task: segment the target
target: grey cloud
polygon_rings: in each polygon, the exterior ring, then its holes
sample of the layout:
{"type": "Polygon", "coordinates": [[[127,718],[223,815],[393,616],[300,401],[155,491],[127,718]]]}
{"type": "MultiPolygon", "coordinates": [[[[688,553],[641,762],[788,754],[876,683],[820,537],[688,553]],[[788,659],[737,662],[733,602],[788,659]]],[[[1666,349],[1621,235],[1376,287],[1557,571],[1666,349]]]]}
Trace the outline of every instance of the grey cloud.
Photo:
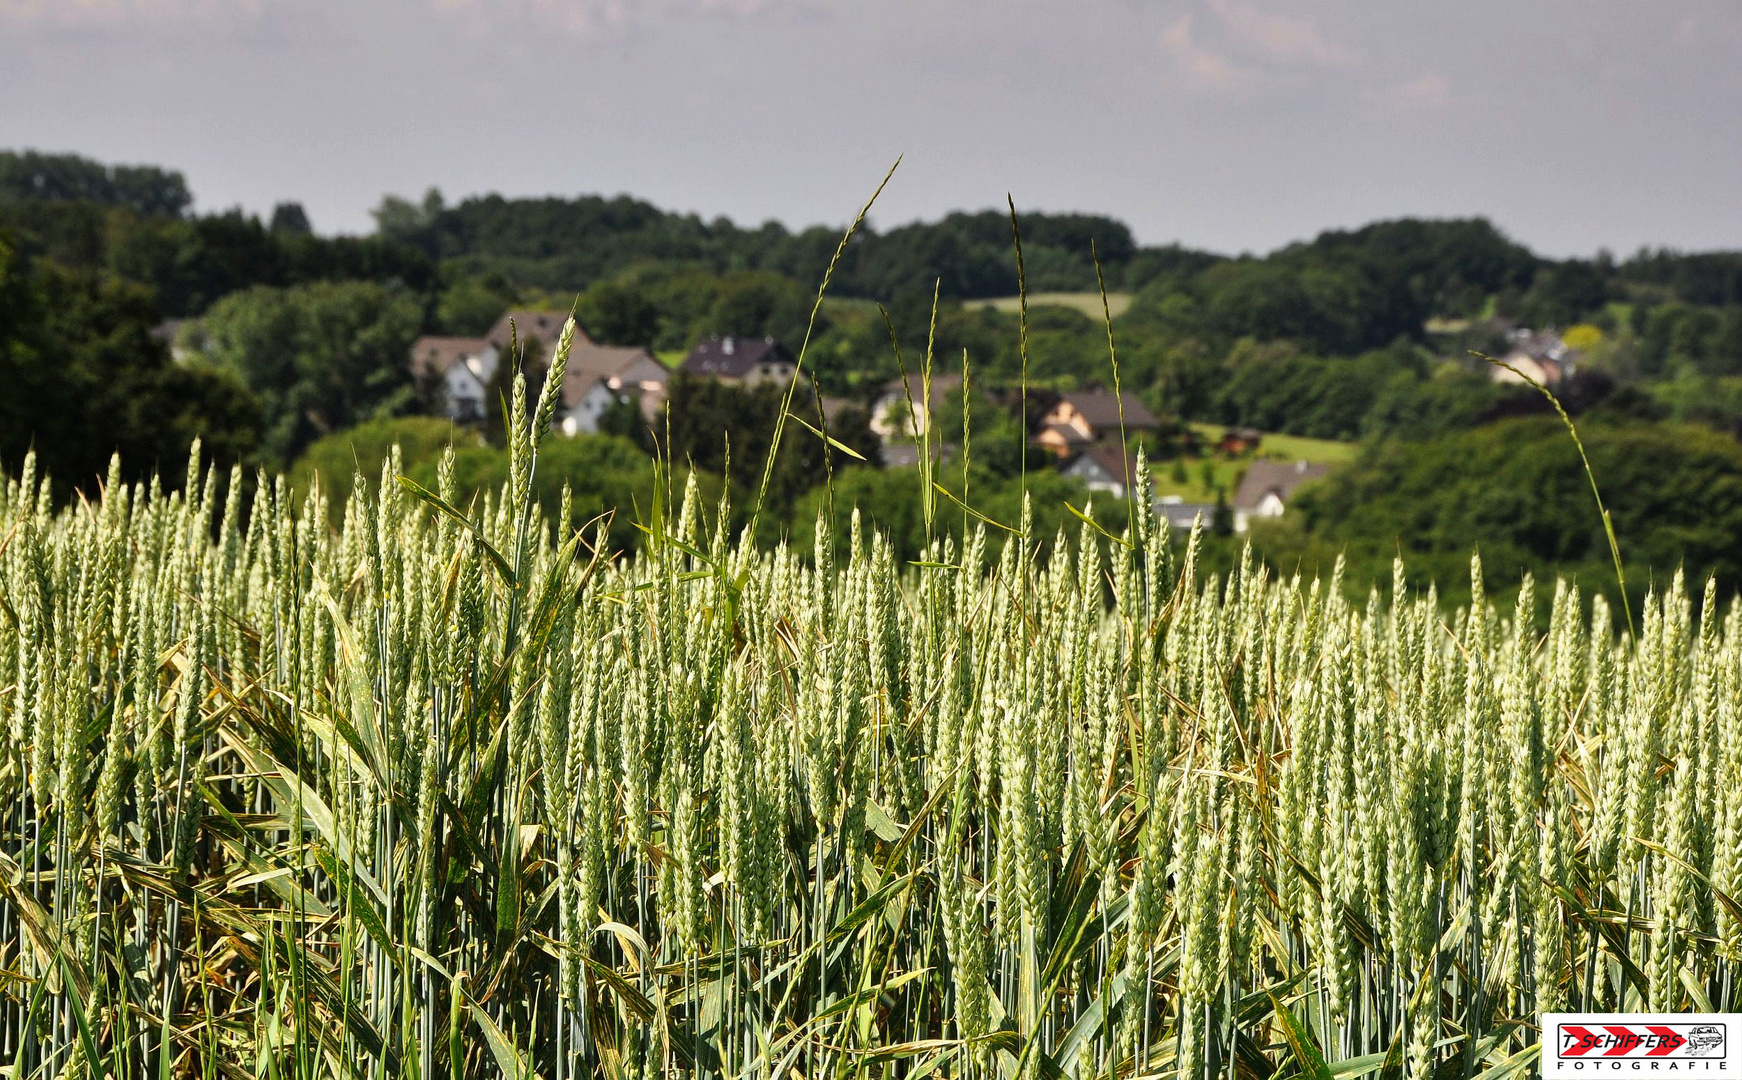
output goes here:
{"type": "Polygon", "coordinates": [[[1742,247],[1742,78],[1733,6],[1713,0],[1593,5],[1584,0],[1469,0],[1453,7],[1360,0],[841,0],[441,0],[260,0],[0,0],[0,130],[7,145],[78,151],[111,161],[157,161],[185,171],[203,209],[300,199],[321,230],[364,230],[382,193],[417,194],[433,183],[448,195],[630,192],[671,208],[747,221],[844,222],[899,152],[907,159],[873,215],[880,227],[953,209],[1000,205],[1007,190],[1026,208],[1100,211],[1126,219],[1145,242],[1179,241],[1224,250],[1259,249],[1385,216],[1487,214],[1524,242],[1554,254],[1662,243],[1691,248],[1742,247]]]}
{"type": "Polygon", "coordinates": [[[1209,7],[1218,17],[1230,35],[1249,49],[1273,59],[1304,62],[1327,67],[1345,67],[1355,64],[1356,58],[1350,50],[1325,36],[1313,19],[1265,10],[1247,0],[1210,0],[1209,7]]]}
{"type": "Polygon", "coordinates": [[[1160,39],[1162,50],[1172,62],[1174,71],[1184,86],[1194,90],[1232,91],[1249,86],[1255,77],[1252,71],[1234,62],[1224,55],[1199,43],[1193,35],[1194,16],[1188,13],[1180,16],[1163,30],[1160,39]]]}
{"type": "Polygon", "coordinates": [[[1450,103],[1453,90],[1449,79],[1436,72],[1429,72],[1391,87],[1392,104],[1400,110],[1437,109],[1450,103]]]}
{"type": "Polygon", "coordinates": [[[208,22],[236,16],[253,17],[262,13],[264,0],[0,0],[0,21],[24,26],[41,25],[70,28],[116,28],[167,23],[208,22]]]}

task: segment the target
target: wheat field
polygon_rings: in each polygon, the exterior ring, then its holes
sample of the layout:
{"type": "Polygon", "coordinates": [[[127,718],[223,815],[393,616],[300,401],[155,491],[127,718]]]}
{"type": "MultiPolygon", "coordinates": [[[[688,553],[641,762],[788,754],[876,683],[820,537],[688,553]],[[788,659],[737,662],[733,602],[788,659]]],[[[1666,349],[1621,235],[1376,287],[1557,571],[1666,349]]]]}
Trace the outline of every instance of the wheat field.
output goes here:
{"type": "Polygon", "coordinates": [[[908,566],[856,521],[845,560],[822,522],[814,562],[740,542],[690,489],[644,510],[645,546],[631,559],[594,549],[604,529],[558,529],[529,499],[550,401],[510,431],[513,469],[502,492],[471,507],[395,480],[358,484],[334,531],[322,499],[265,476],[245,508],[242,477],[192,468],[179,492],[120,483],[58,511],[29,466],[0,495],[0,1075],[23,1077],[517,1078],[1249,1077],[1499,1078],[1533,1072],[1538,1012],[1564,1008],[1735,1008],[1742,797],[1742,614],[1676,584],[1644,605],[1638,627],[1558,583],[1546,634],[1536,630],[1531,582],[1508,613],[1481,600],[1455,614],[1404,586],[1351,603],[1339,582],[1277,578],[1249,560],[1224,579],[1199,570],[1196,544],[1147,514],[1118,538],[1087,522],[1041,563],[1024,523],[987,527],[908,566]]]}

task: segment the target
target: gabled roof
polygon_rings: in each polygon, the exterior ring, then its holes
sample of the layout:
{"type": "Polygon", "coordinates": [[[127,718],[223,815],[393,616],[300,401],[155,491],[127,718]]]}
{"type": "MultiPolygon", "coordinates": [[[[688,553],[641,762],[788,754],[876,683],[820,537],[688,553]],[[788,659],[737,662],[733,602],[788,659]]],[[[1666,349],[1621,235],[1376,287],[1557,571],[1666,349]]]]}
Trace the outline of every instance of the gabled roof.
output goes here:
{"type": "Polygon", "coordinates": [[[413,344],[411,352],[411,368],[415,377],[445,374],[453,364],[481,354],[492,346],[486,339],[432,335],[418,338],[413,344]]]}
{"type": "Polygon", "coordinates": [[[1066,468],[1066,472],[1080,476],[1089,471],[1096,470],[1105,475],[1108,480],[1130,486],[1136,482],[1135,455],[1125,453],[1115,446],[1094,446],[1080,453],[1066,468]]]}
{"type": "Polygon", "coordinates": [[[697,345],[683,361],[680,371],[692,375],[742,379],[763,363],[795,363],[794,359],[786,349],[771,337],[749,338],[726,336],[706,339],[697,345]]]}
{"type": "Polygon", "coordinates": [[[611,390],[604,378],[569,371],[565,376],[561,397],[562,409],[571,409],[585,401],[589,395],[599,389],[614,396],[616,392],[611,390]]]}
{"type": "Polygon", "coordinates": [[[1089,390],[1062,394],[1061,401],[1069,403],[1095,429],[1117,429],[1121,424],[1120,403],[1123,398],[1123,424],[1128,429],[1151,429],[1158,426],[1158,421],[1141,401],[1129,393],[1114,394],[1103,390],[1089,390]]]}
{"type": "Polygon", "coordinates": [[[663,375],[667,369],[645,348],[601,345],[588,341],[583,343],[577,336],[569,355],[566,369],[569,377],[585,375],[608,379],[622,376],[637,364],[652,365],[663,375]]]}
{"type": "Polygon", "coordinates": [[[1215,503],[1190,503],[1182,501],[1170,501],[1166,498],[1156,500],[1154,510],[1169,523],[1170,528],[1188,530],[1201,518],[1203,527],[1208,528],[1214,521],[1217,508],[1215,503]]]}
{"type": "Polygon", "coordinates": [[[1325,476],[1329,470],[1325,465],[1310,465],[1305,462],[1254,461],[1247,468],[1234,496],[1232,506],[1244,510],[1254,510],[1272,493],[1285,503],[1302,483],[1325,476]]]}
{"type": "MultiPolygon", "coordinates": [[[[553,348],[559,339],[569,313],[561,311],[543,311],[528,309],[514,309],[504,313],[483,337],[505,355],[510,343],[510,323],[512,322],[515,335],[522,344],[536,338],[546,350],[553,348]]],[[[592,340],[577,324],[576,342],[592,340]]]]}
{"type": "Polygon", "coordinates": [[[570,408],[584,398],[594,384],[621,377],[639,362],[653,364],[663,376],[665,369],[647,350],[636,347],[622,347],[598,345],[590,341],[582,343],[578,336],[571,349],[565,370],[563,393],[563,404],[570,408]]]}

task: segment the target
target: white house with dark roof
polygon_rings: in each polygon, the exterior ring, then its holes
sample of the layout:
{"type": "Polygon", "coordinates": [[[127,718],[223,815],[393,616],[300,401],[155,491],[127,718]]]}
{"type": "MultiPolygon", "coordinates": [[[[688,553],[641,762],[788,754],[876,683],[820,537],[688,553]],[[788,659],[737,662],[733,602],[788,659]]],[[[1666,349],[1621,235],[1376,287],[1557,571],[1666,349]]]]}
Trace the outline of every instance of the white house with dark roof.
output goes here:
{"type": "MultiPolygon", "coordinates": [[[[411,366],[414,377],[440,394],[442,414],[459,422],[479,422],[485,415],[490,384],[511,343],[538,346],[523,357],[529,380],[536,380],[546,370],[568,317],[566,312],[523,309],[505,312],[483,337],[426,336],[418,339],[412,347],[411,366]]],[[[556,427],[569,434],[596,432],[601,415],[614,403],[624,399],[637,400],[644,416],[651,421],[663,404],[671,371],[646,349],[599,345],[578,326],[568,359],[556,427]]]]}
{"type": "Polygon", "coordinates": [[[1214,503],[1185,502],[1182,496],[1171,495],[1158,497],[1154,506],[1155,512],[1164,519],[1173,531],[1188,532],[1196,525],[1208,531],[1214,524],[1218,506],[1214,503]]]}
{"type": "Polygon", "coordinates": [[[487,388],[495,373],[501,354],[487,339],[444,336],[424,336],[414,341],[411,352],[411,373],[421,384],[437,386],[443,415],[458,422],[476,422],[484,417],[487,388]]]}
{"type": "Polygon", "coordinates": [[[1062,474],[1081,481],[1092,491],[1109,493],[1116,499],[1122,499],[1137,480],[1135,456],[1114,445],[1101,445],[1087,448],[1061,470],[1062,474]]]}
{"type": "Polygon", "coordinates": [[[679,369],[685,375],[716,379],[722,382],[749,386],[771,381],[784,384],[790,381],[797,370],[797,360],[772,337],[754,338],[727,336],[706,339],[698,344],[686,357],[679,369]]]}
{"type": "Polygon", "coordinates": [[[565,378],[560,406],[555,427],[565,435],[593,434],[599,432],[601,420],[609,407],[628,397],[612,389],[602,380],[570,380],[565,378]]]}
{"type": "Polygon", "coordinates": [[[933,373],[929,381],[929,410],[927,400],[927,389],[918,375],[911,375],[904,381],[900,376],[885,383],[871,410],[870,427],[885,443],[902,438],[913,438],[926,434],[930,427],[931,414],[939,409],[948,395],[961,386],[961,375],[933,373]]]}
{"type": "Polygon", "coordinates": [[[558,428],[568,434],[590,433],[598,431],[599,420],[612,403],[622,400],[637,400],[644,419],[652,421],[665,400],[670,371],[645,349],[599,345],[590,341],[582,342],[578,334],[568,357],[562,393],[562,410],[558,418],[558,428]]]}
{"type": "Polygon", "coordinates": [[[1282,515],[1288,502],[1300,485],[1323,476],[1330,470],[1324,465],[1310,465],[1306,462],[1254,461],[1247,468],[1235,493],[1232,504],[1235,532],[1245,532],[1252,518],[1274,518],[1282,515]]]}

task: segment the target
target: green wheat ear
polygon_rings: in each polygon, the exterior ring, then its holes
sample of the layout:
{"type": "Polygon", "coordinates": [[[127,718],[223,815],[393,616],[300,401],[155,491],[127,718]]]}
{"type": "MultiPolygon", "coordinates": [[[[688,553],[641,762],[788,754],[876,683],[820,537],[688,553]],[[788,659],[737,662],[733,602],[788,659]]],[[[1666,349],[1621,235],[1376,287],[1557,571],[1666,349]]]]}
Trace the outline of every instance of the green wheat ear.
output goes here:
{"type": "Polygon", "coordinates": [[[515,415],[516,466],[496,489],[463,501],[457,454],[444,454],[434,487],[356,484],[330,520],[319,483],[295,498],[283,479],[237,501],[197,456],[178,489],[108,479],[95,502],[59,507],[33,459],[0,483],[0,1053],[14,1076],[692,1080],[1294,1076],[1509,1080],[1542,1053],[1535,1013],[1742,1010],[1742,605],[1676,578],[1648,597],[1637,632],[1616,632],[1606,597],[1527,578],[1506,610],[1489,603],[1481,558],[1471,558],[1469,606],[1450,614],[1396,562],[1389,596],[1346,597],[1340,559],[1327,581],[1278,576],[1250,556],[1213,571],[1195,529],[1177,552],[1145,506],[1121,543],[1106,543],[1090,516],[1040,557],[1031,505],[1009,531],[933,480],[975,528],[933,538],[913,568],[860,516],[818,515],[815,557],[731,535],[725,498],[709,531],[700,482],[662,472],[640,553],[611,556],[601,515],[588,535],[554,524],[534,492],[543,398],[515,415]],[[1538,591],[1551,598],[1547,633],[1532,618],[1538,591]]]}
{"type": "Polygon", "coordinates": [[[1729,743],[1742,660],[1742,616],[1719,617],[1710,587],[1697,625],[1680,580],[1652,602],[1649,634],[1613,640],[1601,598],[1584,621],[1576,589],[1556,587],[1547,639],[1535,635],[1527,581],[1509,620],[1490,609],[1473,559],[1470,609],[1445,625],[1431,591],[1352,606],[1337,587],[1273,579],[1251,560],[1201,581],[1193,541],[1171,577],[1166,552],[1103,544],[1090,521],[1044,565],[1019,535],[987,559],[985,530],[929,552],[958,573],[900,575],[888,543],[854,521],[838,562],[824,515],[815,562],[703,535],[696,479],[662,496],[645,558],[575,560],[581,536],[548,528],[520,473],[479,508],[459,509],[451,458],[440,469],[439,491],[354,488],[334,533],[315,497],[302,517],[270,497],[250,522],[225,509],[200,466],[183,496],[106,487],[100,504],[55,512],[33,473],[0,489],[0,608],[19,632],[0,636],[11,766],[0,770],[0,933],[19,944],[20,979],[0,986],[0,1024],[29,1070],[134,1075],[207,1060],[263,1060],[277,1076],[377,1076],[414,1068],[463,1076],[609,1076],[631,1052],[637,1067],[757,1076],[784,1059],[836,1076],[865,1059],[984,1074],[998,1060],[1070,1074],[1195,1070],[1246,1052],[1271,1068],[1340,1075],[1388,1061],[1421,1077],[1459,1066],[1466,1024],[1501,1063],[1534,1051],[1526,1036],[1490,1011],[1495,993],[1536,1007],[1734,1006],[1724,976],[1742,934],[1742,869],[1730,845],[1699,843],[1742,820],[1729,743]],[[1626,905],[1634,941],[1605,931],[1589,903],[1626,905]],[[152,954],[179,957],[200,979],[152,978],[152,954]]]}

